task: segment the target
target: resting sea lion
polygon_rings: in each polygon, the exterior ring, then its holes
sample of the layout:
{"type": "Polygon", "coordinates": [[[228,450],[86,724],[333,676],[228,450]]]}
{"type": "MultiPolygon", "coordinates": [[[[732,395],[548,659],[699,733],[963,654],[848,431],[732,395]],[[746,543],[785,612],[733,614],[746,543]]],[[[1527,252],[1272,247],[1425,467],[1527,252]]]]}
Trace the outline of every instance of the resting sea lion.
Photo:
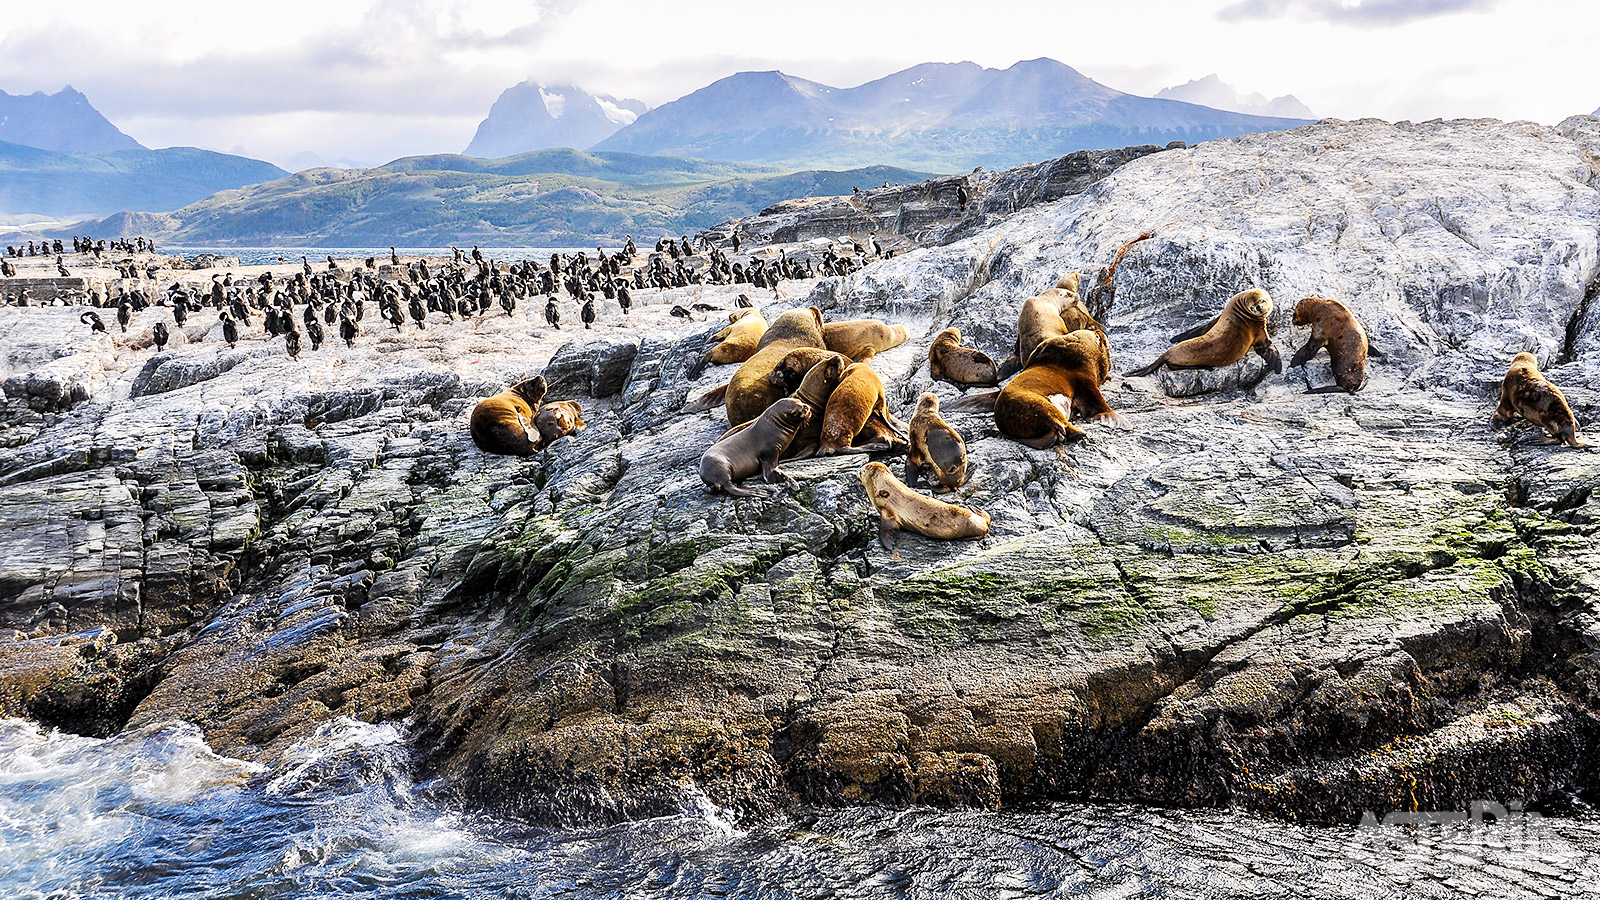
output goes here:
{"type": "MultiPolygon", "coordinates": [[[[1079,273],[1073,272],[1058,281],[1056,286],[1024,301],[1018,316],[1017,338],[1013,357],[1008,360],[999,375],[1003,377],[1027,366],[1032,353],[1039,343],[1052,337],[1061,336],[1086,328],[1103,334],[1103,327],[1091,314],[1078,295],[1079,273]]],[[[1109,342],[1104,344],[1107,379],[1109,376],[1109,342]]]]}
{"type": "Polygon", "coordinates": [[[898,480],[883,463],[869,462],[859,473],[869,499],[879,514],[879,537],[884,548],[890,550],[895,559],[899,558],[898,547],[902,531],[909,531],[932,538],[943,539],[983,538],[987,533],[991,519],[987,512],[959,507],[915,492],[898,480]]]}
{"type": "Polygon", "coordinates": [[[778,469],[778,462],[799,428],[813,415],[811,407],[801,400],[786,397],[775,402],[746,427],[724,436],[703,454],[700,463],[700,475],[710,493],[721,491],[736,496],[763,496],[769,493],[740,487],[736,482],[760,472],[767,483],[776,485],[780,480],[790,485],[796,484],[793,479],[778,469]]]}
{"type": "Polygon", "coordinates": [[[993,359],[980,351],[960,345],[961,333],[957,328],[952,327],[944,330],[936,337],[929,349],[929,368],[932,379],[953,384],[964,390],[972,386],[995,386],[999,384],[998,368],[993,359]]]}
{"type": "Polygon", "coordinates": [[[1028,446],[1040,449],[1080,439],[1086,434],[1071,422],[1072,412],[1095,421],[1114,422],[1119,418],[1110,408],[1099,388],[1104,378],[1104,336],[1086,328],[1066,335],[1049,338],[1034,349],[1029,365],[1000,391],[994,405],[995,420],[1002,432],[1028,446]]]}
{"type": "Polygon", "coordinates": [[[1561,391],[1546,379],[1539,370],[1536,359],[1531,353],[1523,352],[1516,355],[1503,381],[1498,408],[1492,418],[1492,425],[1497,430],[1521,417],[1544,429],[1550,436],[1550,443],[1562,443],[1574,447],[1592,446],[1579,438],[1576,419],[1561,391]]]}
{"type": "Polygon", "coordinates": [[[793,394],[797,389],[808,372],[821,362],[831,359],[840,360],[845,367],[853,362],[847,356],[833,351],[814,348],[802,348],[788,352],[769,375],[769,380],[773,387],[785,394],[793,394]]]}
{"type": "Polygon", "coordinates": [[[1353,394],[1361,388],[1365,379],[1365,367],[1369,347],[1366,333],[1349,308],[1339,300],[1316,297],[1305,297],[1296,305],[1293,317],[1294,326],[1311,328],[1311,336],[1305,345],[1291,358],[1290,365],[1303,368],[1322,347],[1327,347],[1336,384],[1313,389],[1307,393],[1323,393],[1341,389],[1353,394]]]}
{"type": "Polygon", "coordinates": [[[539,408],[535,421],[542,445],[547,445],[564,436],[583,431],[587,425],[581,420],[581,407],[577,401],[569,400],[549,403],[539,408]]]}
{"type": "Polygon", "coordinates": [[[474,408],[469,421],[470,434],[476,446],[485,452],[504,455],[527,456],[537,451],[542,443],[535,427],[536,413],[546,393],[546,382],[542,375],[526,380],[478,403],[474,408]]]}
{"type": "Polygon", "coordinates": [[[1239,293],[1230,298],[1221,314],[1211,322],[1174,337],[1175,344],[1162,354],[1151,365],[1128,373],[1134,377],[1151,374],[1164,365],[1174,368],[1207,368],[1232,365],[1252,349],[1265,360],[1273,373],[1282,373],[1282,362],[1267,330],[1266,321],[1273,308],[1272,300],[1265,290],[1251,289],[1239,293]]]}
{"type": "Polygon", "coordinates": [[[939,414],[939,401],[934,393],[923,393],[909,427],[909,444],[905,468],[907,484],[914,487],[924,478],[932,483],[936,493],[953,491],[965,481],[967,467],[966,449],[961,435],[948,425],[939,414]]]}
{"type": "MultiPolygon", "coordinates": [[[[778,363],[792,350],[804,347],[824,348],[821,313],[816,307],[785,311],[771,324],[758,343],[756,352],[740,366],[726,388],[725,395],[729,424],[735,425],[752,420],[786,393],[776,389],[770,384],[769,376],[778,363]]],[[[718,392],[714,391],[702,398],[702,404],[718,392]]]]}
{"type": "Polygon", "coordinates": [[[698,378],[709,363],[721,364],[742,363],[753,355],[760,340],[768,325],[759,311],[752,308],[737,310],[729,315],[730,324],[715,334],[712,339],[720,342],[708,350],[690,369],[688,374],[692,378],[698,378]]]}
{"type": "Polygon", "coordinates": [[[903,325],[891,325],[875,320],[853,320],[841,322],[828,323],[823,326],[823,338],[827,349],[844,354],[854,361],[859,362],[899,345],[907,340],[908,332],[903,325]]]}
{"type": "Polygon", "coordinates": [[[889,450],[904,444],[904,438],[895,432],[895,422],[888,410],[882,381],[868,363],[853,363],[846,369],[827,401],[817,454],[823,456],[834,455],[853,449],[863,452],[889,450]]]}

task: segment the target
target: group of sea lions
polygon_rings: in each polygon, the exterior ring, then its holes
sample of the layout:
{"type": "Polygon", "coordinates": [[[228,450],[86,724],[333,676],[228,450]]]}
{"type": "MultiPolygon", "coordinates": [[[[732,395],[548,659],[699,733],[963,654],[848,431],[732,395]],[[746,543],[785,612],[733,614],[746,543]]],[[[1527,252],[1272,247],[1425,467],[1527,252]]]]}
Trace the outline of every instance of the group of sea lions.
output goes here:
{"type": "Polygon", "coordinates": [[[475,445],[485,452],[501,455],[530,456],[561,438],[585,430],[580,404],[575,400],[544,402],[547,390],[546,379],[541,375],[521,382],[476,404],[470,416],[469,429],[475,445]]]}
{"type": "MultiPolygon", "coordinates": [[[[766,485],[796,485],[779,466],[785,460],[854,452],[905,451],[904,482],[880,462],[867,462],[859,476],[879,516],[879,539],[895,556],[903,530],[943,539],[984,537],[990,525],[989,514],[948,503],[915,490],[924,481],[937,493],[953,492],[967,480],[967,453],[962,435],[942,418],[938,396],[924,392],[908,426],[889,411],[883,383],[867,361],[907,340],[906,328],[873,320],[826,323],[817,307],[787,310],[769,324],[758,309],[737,309],[689,371],[696,378],[709,365],[740,365],[728,382],[685,407],[694,412],[725,403],[730,429],[701,456],[699,472],[708,492],[763,497],[772,490],[739,484],[759,474],[766,485]]],[[[948,327],[935,338],[927,353],[931,377],[962,388],[996,387],[1013,372],[1002,388],[956,401],[957,409],[991,409],[1000,432],[1038,450],[1084,438],[1079,422],[1123,423],[1100,389],[1112,374],[1107,333],[1079,296],[1076,272],[1021,305],[1013,354],[1000,364],[980,351],[962,346],[960,330],[948,327]]],[[[1162,368],[1211,368],[1230,365],[1254,351],[1279,375],[1284,368],[1267,326],[1274,304],[1267,291],[1252,288],[1232,296],[1216,319],[1178,335],[1155,361],[1128,374],[1145,376],[1162,368]]],[[[1326,348],[1335,383],[1308,392],[1358,391],[1365,385],[1369,343],[1364,328],[1345,304],[1333,299],[1306,296],[1295,307],[1293,322],[1311,333],[1290,364],[1301,368],[1326,348]]],[[[1532,354],[1521,353],[1507,372],[1492,423],[1496,428],[1522,417],[1547,430],[1554,441],[1581,447],[1576,421],[1562,393],[1543,377],[1532,354]]],[[[472,432],[480,447],[525,448],[524,455],[555,439],[544,433],[543,380],[534,378],[482,403],[472,416],[472,432]]]]}

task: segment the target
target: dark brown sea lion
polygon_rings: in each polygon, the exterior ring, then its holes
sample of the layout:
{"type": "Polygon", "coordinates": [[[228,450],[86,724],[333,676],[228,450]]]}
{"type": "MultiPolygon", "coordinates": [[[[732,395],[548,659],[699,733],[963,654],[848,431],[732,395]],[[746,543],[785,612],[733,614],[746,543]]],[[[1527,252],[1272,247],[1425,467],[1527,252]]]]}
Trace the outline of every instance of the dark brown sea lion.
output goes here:
{"type": "Polygon", "coordinates": [[[542,375],[519,383],[477,404],[472,411],[469,422],[470,434],[476,446],[485,452],[503,455],[530,456],[540,448],[541,441],[535,425],[536,413],[546,393],[546,383],[542,375]]]}
{"type": "Polygon", "coordinates": [[[786,395],[794,393],[799,387],[806,374],[822,361],[833,359],[840,361],[843,368],[853,362],[845,355],[828,350],[816,348],[802,348],[788,352],[774,368],[768,379],[775,389],[786,395]]]}
{"type": "Polygon", "coordinates": [[[1174,368],[1208,368],[1231,365],[1253,350],[1265,360],[1273,373],[1282,373],[1282,362],[1268,332],[1266,322],[1273,309],[1272,301],[1266,290],[1250,289],[1239,293],[1230,298],[1221,314],[1211,322],[1174,337],[1175,344],[1157,358],[1151,365],[1128,373],[1133,376],[1149,375],[1164,365],[1174,368]]]}
{"type": "Polygon", "coordinates": [[[990,516],[982,510],[971,510],[919,494],[895,478],[885,464],[870,461],[859,473],[868,497],[879,515],[879,535],[882,545],[898,560],[901,532],[908,531],[932,538],[945,540],[982,538],[986,535],[991,521],[990,516]]]}
{"type": "Polygon", "coordinates": [[[906,440],[895,431],[896,422],[888,410],[882,381],[868,363],[854,363],[847,367],[827,401],[817,454],[827,456],[849,451],[872,452],[903,446],[906,440]]]}
{"type": "Polygon", "coordinates": [[[804,347],[824,348],[822,315],[816,307],[785,311],[773,322],[760,339],[756,352],[736,371],[726,390],[727,413],[730,426],[753,420],[787,392],[775,389],[768,378],[773,370],[790,351],[804,347]]]}
{"type": "Polygon", "coordinates": [[[961,436],[940,417],[938,397],[932,393],[923,393],[909,426],[909,443],[905,468],[907,484],[915,488],[925,478],[931,483],[936,493],[953,491],[965,481],[967,470],[967,457],[965,445],[961,436]]]}
{"type": "Polygon", "coordinates": [[[1529,352],[1516,354],[1503,381],[1498,407],[1492,418],[1492,425],[1496,429],[1522,418],[1544,429],[1550,436],[1549,443],[1563,443],[1572,447],[1592,446],[1580,438],[1576,419],[1562,392],[1544,377],[1538,367],[1536,358],[1529,352]]]}
{"type": "Polygon", "coordinates": [[[689,370],[689,377],[698,379],[708,364],[729,364],[746,362],[754,353],[767,328],[767,324],[759,311],[752,308],[736,310],[729,315],[730,324],[713,335],[712,340],[720,342],[708,350],[689,370]]]}
{"type": "Polygon", "coordinates": [[[539,408],[535,419],[542,445],[547,446],[556,440],[568,435],[583,431],[587,425],[581,420],[581,406],[577,401],[570,400],[548,403],[539,408]]]}
{"type": "Polygon", "coordinates": [[[903,325],[891,325],[875,320],[852,320],[828,323],[823,326],[823,337],[827,349],[844,354],[858,363],[907,341],[908,333],[903,325]]]}
{"type": "Polygon", "coordinates": [[[1290,366],[1304,367],[1324,345],[1329,353],[1335,385],[1313,389],[1307,393],[1321,393],[1341,390],[1355,394],[1365,382],[1365,369],[1369,346],[1366,333],[1349,308],[1339,300],[1307,296],[1299,302],[1294,309],[1293,322],[1296,327],[1310,327],[1310,339],[1291,359],[1290,366]]]}
{"type": "Polygon", "coordinates": [[[1072,414],[1095,421],[1114,422],[1120,418],[1111,410],[1100,389],[1105,364],[1104,335],[1089,329],[1080,329],[1067,335],[1048,338],[1033,351],[1029,365],[1000,391],[994,405],[995,420],[1002,432],[1028,446],[1043,449],[1058,443],[1080,440],[1086,433],[1072,423],[1072,414]]]}
{"type": "Polygon", "coordinates": [[[961,333],[956,327],[944,329],[935,339],[929,349],[929,368],[932,379],[956,385],[964,390],[969,387],[977,386],[992,387],[999,384],[998,367],[992,358],[978,350],[961,346],[961,333]]]}
{"type": "Polygon", "coordinates": [[[813,415],[811,407],[803,401],[792,398],[782,398],[770,406],[748,426],[721,438],[703,454],[700,463],[700,475],[710,493],[724,492],[736,496],[766,496],[769,492],[743,488],[736,483],[759,472],[768,484],[784,483],[794,486],[794,480],[778,469],[779,460],[801,426],[813,415]]]}

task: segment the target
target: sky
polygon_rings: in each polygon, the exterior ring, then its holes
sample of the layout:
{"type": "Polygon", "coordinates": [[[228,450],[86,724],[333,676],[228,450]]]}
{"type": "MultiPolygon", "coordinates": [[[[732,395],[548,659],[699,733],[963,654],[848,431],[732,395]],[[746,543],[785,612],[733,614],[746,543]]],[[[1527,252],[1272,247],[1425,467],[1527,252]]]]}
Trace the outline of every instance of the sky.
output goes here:
{"type": "Polygon", "coordinates": [[[15,94],[73,86],[125,132],[149,147],[197,146],[287,163],[303,150],[336,165],[375,165],[405,155],[462,151],[499,93],[519,81],[564,82],[657,106],[738,71],[773,69],[839,87],[853,86],[922,62],[972,62],[999,68],[1041,56],[1057,59],[1107,86],[1141,96],[1215,72],[1243,93],[1296,96],[1321,117],[1423,120],[1438,117],[1489,117],[1553,122],[1600,107],[1600,87],[1591,46],[1600,32],[1600,3],[1538,0],[1130,0],[1120,3],[1025,0],[807,0],[789,5],[747,0],[340,0],[277,0],[270,4],[219,4],[211,0],[76,0],[69,4],[32,4],[0,19],[0,89],[15,94]]]}

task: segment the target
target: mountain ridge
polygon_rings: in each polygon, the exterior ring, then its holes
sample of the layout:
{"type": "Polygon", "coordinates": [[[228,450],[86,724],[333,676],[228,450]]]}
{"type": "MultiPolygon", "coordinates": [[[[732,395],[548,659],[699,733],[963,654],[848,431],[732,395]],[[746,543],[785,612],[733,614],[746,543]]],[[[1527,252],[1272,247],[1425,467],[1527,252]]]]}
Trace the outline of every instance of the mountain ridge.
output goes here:
{"type": "Polygon", "coordinates": [[[500,94],[462,155],[484,158],[499,158],[537,150],[559,147],[583,148],[599,142],[632,122],[648,108],[640,101],[592,94],[569,83],[543,85],[530,80],[515,85],[500,94]]]}
{"type": "Polygon", "coordinates": [[[25,95],[11,95],[0,89],[0,141],[49,151],[91,153],[148,149],[121,131],[93,106],[84,94],[67,85],[54,95],[39,91],[25,95]]]}

